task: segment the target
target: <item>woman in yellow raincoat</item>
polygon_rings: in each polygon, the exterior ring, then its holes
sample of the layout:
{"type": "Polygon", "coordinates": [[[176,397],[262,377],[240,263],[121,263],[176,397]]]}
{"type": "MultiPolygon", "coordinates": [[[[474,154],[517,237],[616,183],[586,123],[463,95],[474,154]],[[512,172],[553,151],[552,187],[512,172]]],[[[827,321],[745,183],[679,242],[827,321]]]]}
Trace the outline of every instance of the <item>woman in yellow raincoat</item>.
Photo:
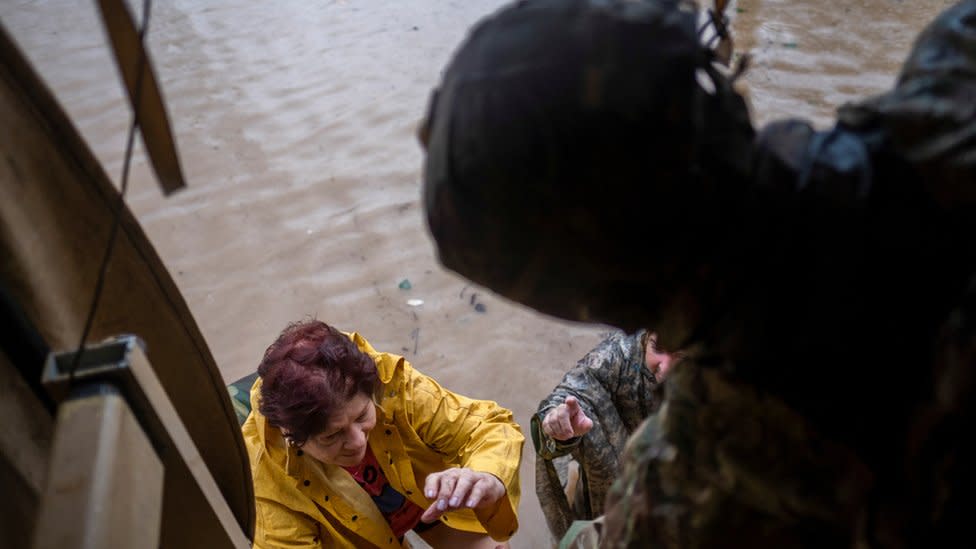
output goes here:
{"type": "Polygon", "coordinates": [[[250,457],[255,487],[257,518],[254,547],[400,547],[405,532],[412,529],[434,547],[505,547],[517,528],[518,472],[524,438],[510,411],[490,401],[474,400],[443,389],[432,379],[414,370],[403,357],[375,351],[359,334],[345,334],[318,320],[291,324],[266,351],[251,393],[252,412],[242,427],[250,457]]]}

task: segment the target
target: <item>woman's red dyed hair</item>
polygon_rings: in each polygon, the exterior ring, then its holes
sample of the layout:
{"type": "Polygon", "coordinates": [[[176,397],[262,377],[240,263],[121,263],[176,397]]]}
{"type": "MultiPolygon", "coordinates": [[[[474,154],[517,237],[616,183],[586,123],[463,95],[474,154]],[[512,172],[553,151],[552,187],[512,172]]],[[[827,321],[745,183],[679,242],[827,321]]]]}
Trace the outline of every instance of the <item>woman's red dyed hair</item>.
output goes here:
{"type": "Polygon", "coordinates": [[[376,366],[372,359],[360,350],[350,338],[323,322],[314,319],[290,324],[267,350],[258,369],[262,382],[259,409],[271,425],[289,433],[293,442],[301,446],[308,438],[326,430],[331,413],[359,393],[372,396],[379,382],[376,366]]]}

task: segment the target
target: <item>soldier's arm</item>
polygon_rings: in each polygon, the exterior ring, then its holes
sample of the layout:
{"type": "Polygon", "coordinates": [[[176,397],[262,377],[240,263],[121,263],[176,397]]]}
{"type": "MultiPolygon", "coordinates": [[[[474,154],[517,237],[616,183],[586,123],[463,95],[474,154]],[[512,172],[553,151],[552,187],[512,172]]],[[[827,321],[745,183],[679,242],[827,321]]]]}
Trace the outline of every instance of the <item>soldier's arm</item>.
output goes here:
{"type": "Polygon", "coordinates": [[[576,437],[566,440],[557,440],[545,434],[542,427],[543,420],[550,411],[566,401],[569,396],[576,397],[584,413],[596,422],[601,415],[599,410],[615,406],[612,396],[619,392],[623,370],[629,365],[630,353],[629,346],[633,344],[633,337],[620,332],[611,335],[589,352],[571,369],[566,373],[560,382],[540,404],[531,421],[531,435],[538,456],[543,459],[553,459],[569,453],[579,444],[583,437],[576,437]]]}

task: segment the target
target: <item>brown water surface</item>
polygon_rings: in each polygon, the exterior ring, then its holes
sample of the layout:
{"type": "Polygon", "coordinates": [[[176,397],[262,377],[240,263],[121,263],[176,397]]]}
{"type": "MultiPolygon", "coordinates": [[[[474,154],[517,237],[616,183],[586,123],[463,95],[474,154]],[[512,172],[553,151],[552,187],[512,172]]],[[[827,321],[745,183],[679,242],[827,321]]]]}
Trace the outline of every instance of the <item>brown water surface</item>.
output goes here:
{"type": "MultiPolygon", "coordinates": [[[[363,334],[379,349],[399,353],[447,387],[470,396],[497,400],[513,410],[526,428],[531,413],[567,368],[598,342],[605,327],[561,323],[509,303],[441,268],[436,260],[419,204],[422,154],[413,135],[432,86],[471,24],[504,3],[497,0],[359,0],[254,2],[241,0],[172,0],[154,5],[148,41],[176,134],[189,188],[165,199],[154,184],[141,151],[137,152],[128,200],[183,293],[228,382],[254,370],[266,346],[289,321],[311,316],[363,334]],[[397,287],[406,278],[411,284],[409,291],[397,287]]],[[[738,51],[752,51],[755,64],[743,81],[757,124],[788,116],[811,119],[820,127],[828,126],[838,105],[888,89],[918,30],[950,2],[942,0],[741,0],[730,7],[738,51]]],[[[0,19],[48,82],[112,178],[118,181],[129,114],[93,3],[62,0],[34,1],[6,0],[0,4],[0,19]]],[[[512,542],[515,548],[544,547],[548,536],[534,492],[532,446],[527,442],[522,472],[521,529],[512,542]]]]}

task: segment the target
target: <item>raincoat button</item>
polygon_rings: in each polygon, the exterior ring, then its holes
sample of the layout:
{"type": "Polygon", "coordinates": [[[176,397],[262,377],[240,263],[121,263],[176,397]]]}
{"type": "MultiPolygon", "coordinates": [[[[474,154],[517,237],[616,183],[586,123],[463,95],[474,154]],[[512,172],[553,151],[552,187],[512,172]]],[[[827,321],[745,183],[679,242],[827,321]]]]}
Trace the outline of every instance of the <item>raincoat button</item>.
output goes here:
{"type": "Polygon", "coordinates": [[[327,494],[324,499],[325,499],[326,502],[328,502],[330,498],[329,494],[328,496],[327,494]]]}
{"type": "Polygon", "coordinates": [[[389,429],[386,429],[385,432],[386,435],[391,435],[392,433],[393,432],[389,429]]]}
{"type": "Polygon", "coordinates": [[[353,515],[351,518],[352,521],[356,521],[358,519],[358,515],[353,515]]]}
{"type": "Polygon", "coordinates": [[[303,483],[304,486],[308,486],[310,485],[310,481],[308,480],[304,480],[303,483]]]}
{"type": "Polygon", "coordinates": [[[296,455],[299,456],[303,456],[303,454],[304,452],[300,449],[296,451],[296,455]]]}

